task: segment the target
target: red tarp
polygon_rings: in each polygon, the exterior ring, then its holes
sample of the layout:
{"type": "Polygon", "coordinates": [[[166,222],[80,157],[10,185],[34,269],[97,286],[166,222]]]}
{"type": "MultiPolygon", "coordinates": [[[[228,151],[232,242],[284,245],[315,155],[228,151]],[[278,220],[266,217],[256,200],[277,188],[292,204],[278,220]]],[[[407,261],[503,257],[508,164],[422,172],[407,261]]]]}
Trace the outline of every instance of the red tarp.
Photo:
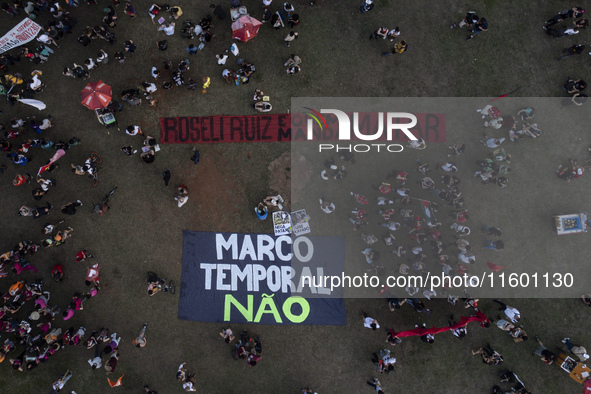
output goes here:
{"type": "MultiPolygon", "coordinates": [[[[176,117],[160,119],[160,143],[185,143],[192,144],[201,143],[260,142],[275,142],[306,141],[307,131],[306,126],[307,114],[276,114],[237,116],[176,117]]],[[[411,130],[415,136],[423,138],[427,142],[444,142],[446,138],[446,123],[444,114],[425,113],[414,113],[418,121],[417,125],[411,130]]],[[[338,122],[335,116],[324,114],[326,125],[322,130],[314,127],[314,141],[337,141],[338,122]]],[[[360,128],[375,131],[377,127],[377,113],[360,113],[359,118],[360,128]]],[[[404,134],[398,130],[393,135],[395,142],[404,142],[408,140],[404,134]]],[[[386,140],[384,131],[382,138],[378,139],[382,143],[386,140]]],[[[371,143],[376,141],[362,141],[366,143],[371,143]]],[[[341,141],[345,143],[351,141],[341,141]]]]}

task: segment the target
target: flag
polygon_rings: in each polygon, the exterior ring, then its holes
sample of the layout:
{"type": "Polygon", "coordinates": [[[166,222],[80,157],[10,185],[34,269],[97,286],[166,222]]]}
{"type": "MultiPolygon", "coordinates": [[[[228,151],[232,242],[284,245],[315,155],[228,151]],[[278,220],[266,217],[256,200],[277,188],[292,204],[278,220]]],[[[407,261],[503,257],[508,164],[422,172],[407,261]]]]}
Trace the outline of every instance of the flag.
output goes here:
{"type": "Polygon", "coordinates": [[[65,150],[61,149],[60,149],[56,151],[56,152],[49,161],[48,164],[45,165],[39,168],[38,175],[45,171],[56,161],[65,154],[65,150]]]}
{"type": "Polygon", "coordinates": [[[435,227],[436,225],[436,219],[433,212],[430,201],[422,200],[419,199],[422,208],[424,213],[427,218],[427,225],[430,227],[435,227]]]}
{"type": "Polygon", "coordinates": [[[112,381],[107,377],[108,382],[111,387],[113,388],[118,386],[122,386],[122,379],[124,375],[124,373],[118,380],[114,382],[112,381]]]}
{"type": "Polygon", "coordinates": [[[38,110],[42,110],[46,108],[46,104],[38,100],[32,99],[18,99],[17,101],[21,102],[21,103],[29,105],[34,107],[38,109],[38,110]]]}
{"type": "Polygon", "coordinates": [[[508,266],[500,266],[490,262],[488,262],[486,263],[489,268],[490,269],[494,272],[497,272],[505,268],[510,267],[508,266]]]}
{"type": "Polygon", "coordinates": [[[518,88],[508,93],[502,95],[491,100],[491,102],[508,96],[520,89],[521,88],[518,88]]]}

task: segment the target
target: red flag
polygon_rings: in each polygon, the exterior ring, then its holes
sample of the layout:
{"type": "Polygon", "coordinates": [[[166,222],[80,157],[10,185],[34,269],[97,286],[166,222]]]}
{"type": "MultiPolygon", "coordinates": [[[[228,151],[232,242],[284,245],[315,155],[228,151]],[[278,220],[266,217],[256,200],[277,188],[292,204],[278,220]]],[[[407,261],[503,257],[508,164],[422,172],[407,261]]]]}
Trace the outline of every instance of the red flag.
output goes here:
{"type": "Polygon", "coordinates": [[[488,262],[486,263],[490,270],[494,271],[492,272],[497,272],[505,268],[510,267],[508,266],[500,266],[490,262],[488,262]]]}
{"type": "Polygon", "coordinates": [[[502,95],[491,100],[491,102],[508,96],[520,89],[521,88],[518,88],[508,93],[502,95]]]}
{"type": "Polygon", "coordinates": [[[107,376],[108,384],[113,388],[118,386],[122,386],[122,379],[124,375],[123,375],[115,382],[111,381],[107,376]]]}
{"type": "Polygon", "coordinates": [[[45,165],[39,168],[38,175],[45,171],[56,161],[66,153],[65,150],[61,149],[60,149],[56,151],[56,152],[49,161],[48,164],[45,165]]]}

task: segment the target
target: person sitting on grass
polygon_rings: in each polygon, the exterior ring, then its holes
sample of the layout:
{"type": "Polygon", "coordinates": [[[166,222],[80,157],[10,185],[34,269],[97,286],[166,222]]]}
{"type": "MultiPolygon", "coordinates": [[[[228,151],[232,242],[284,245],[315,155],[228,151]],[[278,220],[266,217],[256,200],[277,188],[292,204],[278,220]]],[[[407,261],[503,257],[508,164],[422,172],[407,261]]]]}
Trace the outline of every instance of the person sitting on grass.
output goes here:
{"type": "Polygon", "coordinates": [[[383,51],[382,56],[387,56],[395,54],[401,54],[407,50],[408,46],[408,45],[405,40],[401,40],[400,42],[395,45],[393,49],[389,52],[384,52],[383,51]]]}
{"type": "Polygon", "coordinates": [[[228,328],[224,329],[220,332],[220,336],[223,338],[226,343],[228,343],[232,342],[235,338],[233,334],[233,332],[229,326],[228,328]]]}
{"type": "Polygon", "coordinates": [[[259,101],[251,106],[259,112],[269,112],[272,110],[272,106],[270,103],[262,101],[259,101]]]}
{"type": "Polygon", "coordinates": [[[472,350],[472,355],[480,354],[482,358],[483,363],[490,365],[497,365],[504,361],[503,360],[502,356],[491,347],[489,343],[485,348],[480,348],[476,351],[472,350]]]}

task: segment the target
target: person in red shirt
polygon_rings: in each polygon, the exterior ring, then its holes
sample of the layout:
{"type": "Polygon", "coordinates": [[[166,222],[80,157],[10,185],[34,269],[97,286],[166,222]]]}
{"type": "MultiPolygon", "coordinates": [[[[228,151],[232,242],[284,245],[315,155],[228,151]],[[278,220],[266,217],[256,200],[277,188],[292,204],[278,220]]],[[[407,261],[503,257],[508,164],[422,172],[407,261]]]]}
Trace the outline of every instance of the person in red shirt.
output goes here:
{"type": "Polygon", "coordinates": [[[63,274],[64,276],[63,269],[63,265],[59,264],[57,264],[52,268],[51,275],[57,282],[61,282],[63,279],[63,274]]]}
{"type": "Polygon", "coordinates": [[[32,177],[30,174],[25,174],[27,175],[26,177],[22,175],[18,174],[17,174],[13,180],[13,185],[16,186],[20,186],[24,184],[25,183],[30,183],[30,181],[32,177]]]}
{"type": "Polygon", "coordinates": [[[85,261],[88,258],[94,258],[95,256],[87,253],[89,252],[85,249],[83,249],[76,254],[76,261],[79,262],[85,261]]]}

